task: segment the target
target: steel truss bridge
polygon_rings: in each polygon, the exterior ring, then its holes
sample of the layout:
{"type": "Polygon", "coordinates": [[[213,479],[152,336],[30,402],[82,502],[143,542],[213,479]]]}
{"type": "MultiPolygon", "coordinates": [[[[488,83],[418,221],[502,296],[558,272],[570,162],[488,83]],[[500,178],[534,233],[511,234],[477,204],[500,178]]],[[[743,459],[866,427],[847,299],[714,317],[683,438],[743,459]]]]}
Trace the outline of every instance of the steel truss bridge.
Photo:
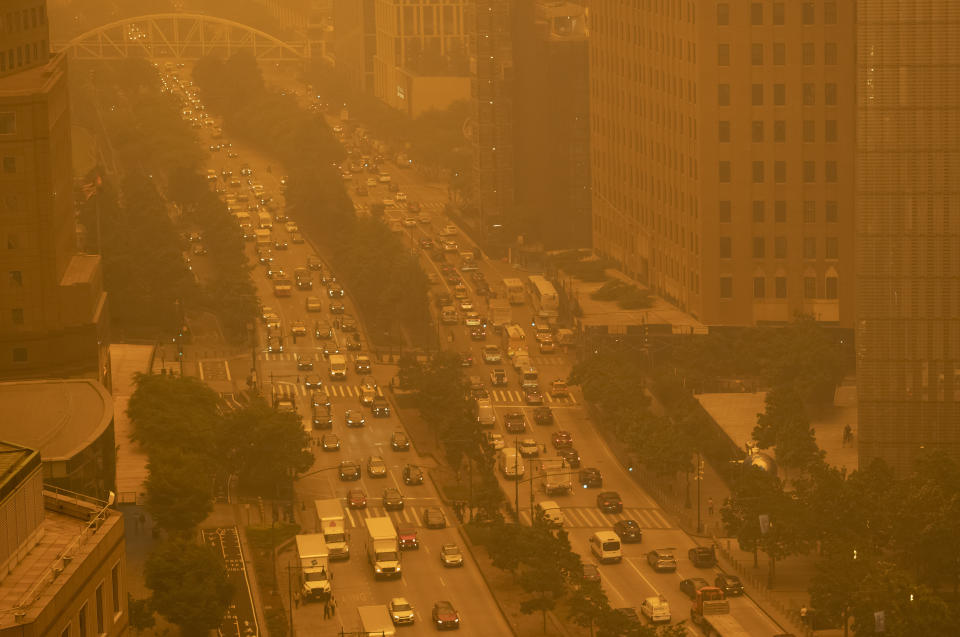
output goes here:
{"type": "MultiPolygon", "coordinates": [[[[107,24],[87,32],[67,42],[53,43],[53,50],[66,52],[70,58],[88,60],[112,60],[136,57],[143,58],[194,61],[208,55],[226,58],[240,51],[249,51],[257,61],[267,63],[306,62],[311,59],[311,43],[305,39],[299,42],[285,42],[267,33],[243,24],[216,17],[196,14],[172,13],[132,17],[107,24]]],[[[318,45],[316,55],[322,55],[322,48],[318,45]]]]}

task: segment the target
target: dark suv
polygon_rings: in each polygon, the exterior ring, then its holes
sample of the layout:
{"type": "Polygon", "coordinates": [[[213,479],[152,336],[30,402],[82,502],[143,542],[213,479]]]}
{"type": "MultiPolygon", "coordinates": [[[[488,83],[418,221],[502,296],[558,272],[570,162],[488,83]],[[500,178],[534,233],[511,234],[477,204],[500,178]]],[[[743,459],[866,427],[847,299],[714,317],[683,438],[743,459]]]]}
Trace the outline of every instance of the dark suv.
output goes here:
{"type": "Polygon", "coordinates": [[[699,546],[689,549],[688,556],[693,565],[700,568],[711,568],[716,565],[716,557],[712,547],[699,546]]]}

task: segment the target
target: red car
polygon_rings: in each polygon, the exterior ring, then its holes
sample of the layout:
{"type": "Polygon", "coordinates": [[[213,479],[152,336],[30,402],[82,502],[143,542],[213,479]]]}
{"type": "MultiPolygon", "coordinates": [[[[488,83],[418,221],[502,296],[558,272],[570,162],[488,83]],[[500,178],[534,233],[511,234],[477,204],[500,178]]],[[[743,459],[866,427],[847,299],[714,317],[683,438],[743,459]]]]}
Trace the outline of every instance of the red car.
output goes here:
{"type": "Polygon", "coordinates": [[[354,509],[365,508],[367,504],[366,496],[363,490],[358,488],[354,488],[349,490],[347,494],[348,505],[354,509]]]}
{"type": "Polygon", "coordinates": [[[572,436],[569,431],[561,430],[562,431],[557,431],[552,434],[552,444],[557,449],[562,449],[572,447],[572,436]]]}

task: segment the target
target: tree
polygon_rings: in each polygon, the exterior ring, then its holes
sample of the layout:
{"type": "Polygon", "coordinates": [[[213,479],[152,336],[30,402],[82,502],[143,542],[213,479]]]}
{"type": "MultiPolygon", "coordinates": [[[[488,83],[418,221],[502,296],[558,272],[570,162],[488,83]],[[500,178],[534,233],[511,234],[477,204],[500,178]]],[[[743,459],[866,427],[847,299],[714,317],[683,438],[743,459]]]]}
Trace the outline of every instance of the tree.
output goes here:
{"type": "Polygon", "coordinates": [[[590,636],[594,636],[594,629],[604,615],[610,611],[609,600],[600,583],[592,581],[582,581],[578,586],[574,586],[568,598],[568,616],[576,625],[590,629],[590,636]]]}
{"type": "Polygon", "coordinates": [[[134,598],[132,594],[128,593],[128,607],[129,621],[130,625],[138,636],[142,631],[155,627],[156,621],[152,607],[152,600],[149,598],[138,599],[134,598]]]}
{"type": "Polygon", "coordinates": [[[931,635],[948,635],[956,633],[957,611],[927,587],[916,584],[905,571],[888,562],[878,562],[867,575],[853,605],[853,629],[856,635],[872,635],[878,632],[878,613],[882,613],[884,634],[908,637],[925,637],[931,635]]]}
{"type": "Polygon", "coordinates": [[[208,547],[183,540],[171,540],[159,546],[147,559],[144,570],[145,584],[153,593],[153,606],[159,614],[180,628],[183,635],[201,637],[218,627],[227,609],[234,590],[228,579],[226,569],[221,558],[208,547]]]}
{"type": "Polygon", "coordinates": [[[185,448],[200,450],[211,448],[213,426],[219,416],[217,408],[219,397],[210,387],[195,377],[145,374],[137,374],[134,378],[136,388],[128,403],[127,412],[133,426],[132,439],[144,446],[149,453],[156,448],[170,449],[185,448]]]}
{"type": "Polygon", "coordinates": [[[758,442],[760,448],[768,448],[775,445],[777,459],[784,467],[805,468],[824,456],[816,444],[814,433],[811,428],[801,396],[792,384],[777,385],[767,393],[765,401],[765,412],[757,416],[757,425],[753,431],[753,436],[758,442]]]}
{"type": "Polygon", "coordinates": [[[172,534],[187,534],[208,516],[213,510],[212,476],[205,458],[198,454],[172,449],[152,451],[147,467],[149,472],[146,482],[146,505],[159,527],[172,534]]]}

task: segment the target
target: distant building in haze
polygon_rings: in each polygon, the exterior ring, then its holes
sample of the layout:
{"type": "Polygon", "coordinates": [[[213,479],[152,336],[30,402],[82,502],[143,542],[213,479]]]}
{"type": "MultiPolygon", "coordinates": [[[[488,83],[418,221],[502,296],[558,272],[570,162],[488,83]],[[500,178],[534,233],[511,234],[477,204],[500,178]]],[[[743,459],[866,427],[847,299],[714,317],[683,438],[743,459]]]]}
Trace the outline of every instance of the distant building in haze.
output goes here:
{"type": "Polygon", "coordinates": [[[0,378],[40,377],[95,372],[100,380],[108,376],[107,301],[103,286],[100,256],[77,254],[69,108],[65,56],[50,57],[46,9],[44,0],[10,0],[0,10],[0,158],[0,378]]]}
{"type": "Polygon", "coordinates": [[[374,84],[374,57],[376,53],[376,33],[374,0],[333,0],[333,53],[336,71],[353,89],[363,92],[372,92],[374,84]]]}
{"type": "Polygon", "coordinates": [[[799,311],[828,324],[853,327],[854,274],[853,269],[854,119],[854,7],[852,3],[823,0],[804,2],[718,2],[714,0],[625,3],[618,0],[593,0],[590,4],[590,57],[593,244],[596,252],[617,262],[623,271],[708,325],[748,325],[788,323],[799,311]]]}
{"type": "Polygon", "coordinates": [[[856,86],[858,95],[856,216],[858,435],[860,467],[865,467],[876,458],[883,459],[901,474],[909,472],[922,450],[941,449],[960,462],[960,82],[960,52],[956,44],[960,35],[960,4],[952,0],[932,0],[927,2],[859,0],[856,4],[858,51],[856,86]]]}

